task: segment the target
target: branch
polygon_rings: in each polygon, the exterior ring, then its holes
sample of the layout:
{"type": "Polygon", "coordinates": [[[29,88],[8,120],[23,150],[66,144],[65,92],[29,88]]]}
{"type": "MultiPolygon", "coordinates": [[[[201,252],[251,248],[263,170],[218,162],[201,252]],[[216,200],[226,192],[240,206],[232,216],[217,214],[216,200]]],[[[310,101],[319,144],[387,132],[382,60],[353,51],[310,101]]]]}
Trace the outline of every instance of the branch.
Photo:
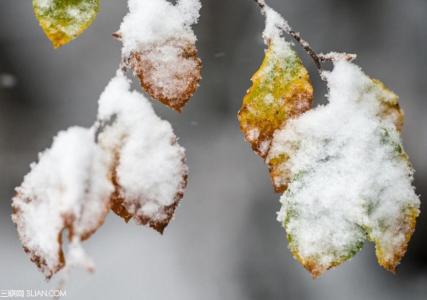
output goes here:
{"type": "MultiPolygon", "coordinates": [[[[305,51],[313,60],[320,74],[323,71],[321,63],[329,61],[346,60],[351,61],[356,58],[356,54],[339,53],[319,54],[314,50],[306,40],[302,38],[300,33],[295,31],[288,25],[284,26],[280,26],[280,29],[290,35],[305,51]]],[[[254,0],[261,10],[264,15],[266,14],[265,10],[267,6],[268,7],[264,0],[254,0]]]]}

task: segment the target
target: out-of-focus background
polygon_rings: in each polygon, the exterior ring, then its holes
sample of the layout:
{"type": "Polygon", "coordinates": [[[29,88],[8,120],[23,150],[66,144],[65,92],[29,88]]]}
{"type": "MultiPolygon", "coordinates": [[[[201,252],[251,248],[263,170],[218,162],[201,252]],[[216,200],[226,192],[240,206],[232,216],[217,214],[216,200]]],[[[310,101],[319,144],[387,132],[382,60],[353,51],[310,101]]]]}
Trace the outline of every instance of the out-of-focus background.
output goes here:
{"type": "MultiPolygon", "coordinates": [[[[182,145],[186,147],[191,175],[186,195],[165,235],[161,236],[149,229],[126,223],[111,213],[105,224],[84,246],[97,264],[96,274],[89,275],[81,271],[74,271],[67,287],[67,299],[341,299],[427,299],[427,216],[424,207],[408,252],[395,276],[377,266],[372,245],[368,245],[351,261],[315,280],[291,257],[281,225],[275,221],[279,195],[273,193],[265,165],[243,140],[236,117],[243,96],[250,83],[249,79],[261,62],[264,48],[261,37],[264,20],[252,0],[204,0],[199,24],[195,28],[199,38],[198,47],[204,63],[202,85],[183,113],[179,115],[154,102],[155,111],[173,124],[182,145]]],[[[73,125],[90,126],[95,120],[98,96],[114,74],[120,60],[120,44],[111,37],[127,11],[126,0],[102,1],[102,9],[93,26],[73,43],[59,50],[53,50],[33,17],[31,0],[0,0],[0,285],[0,289],[45,289],[56,287],[57,282],[46,283],[41,274],[24,254],[11,219],[11,198],[38,152],[50,146],[52,137],[59,131],[73,125]]],[[[404,143],[416,170],[415,183],[422,200],[427,194],[427,75],[427,1],[423,0],[270,0],[270,4],[281,13],[319,52],[332,50],[353,52],[359,55],[357,61],[367,73],[382,80],[401,96],[401,104],[406,113],[404,143]]],[[[306,54],[301,53],[312,74],[318,103],[323,101],[326,90],[306,54]]]]}

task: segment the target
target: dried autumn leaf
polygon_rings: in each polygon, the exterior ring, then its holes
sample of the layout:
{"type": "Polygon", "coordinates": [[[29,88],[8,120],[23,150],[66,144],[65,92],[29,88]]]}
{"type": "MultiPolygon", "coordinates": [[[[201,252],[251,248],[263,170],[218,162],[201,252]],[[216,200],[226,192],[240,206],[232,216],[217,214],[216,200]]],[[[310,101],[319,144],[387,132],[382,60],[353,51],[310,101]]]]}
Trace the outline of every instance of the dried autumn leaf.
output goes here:
{"type": "Polygon", "coordinates": [[[162,233],[170,221],[179,202],[183,196],[187,181],[188,169],[185,162],[185,153],[183,148],[178,145],[177,140],[169,123],[160,119],[155,113],[147,99],[135,91],[130,91],[130,85],[128,79],[119,71],[117,76],[110,82],[100,99],[98,118],[102,124],[109,124],[99,131],[97,139],[99,144],[106,152],[110,153],[110,167],[112,171],[115,191],[112,195],[112,210],[127,222],[132,218],[138,223],[147,225],[162,233]]]}
{"type": "Polygon", "coordinates": [[[96,17],[99,10],[99,0],[33,0],[33,6],[35,14],[44,32],[55,48],[63,46],[76,38],[90,26],[96,17]]]}
{"type": "Polygon", "coordinates": [[[16,189],[17,193],[13,200],[13,213],[12,218],[17,227],[19,235],[26,253],[48,279],[64,267],[66,262],[62,246],[62,234],[67,229],[71,251],[79,248],[79,243],[92,235],[103,222],[109,210],[109,200],[113,187],[110,181],[107,159],[101,150],[93,141],[93,133],[86,129],[76,127],[60,133],[54,140],[52,147],[41,154],[38,163],[31,166],[31,172],[25,177],[21,186],[16,189]]]}
{"type": "Polygon", "coordinates": [[[129,0],[129,13],[124,19],[119,32],[115,34],[123,43],[122,55],[125,66],[133,70],[134,74],[139,78],[142,87],[150,96],[175,110],[180,112],[196,90],[201,78],[201,61],[197,54],[196,39],[191,26],[197,22],[201,5],[200,0],[180,0],[173,4],[166,0],[159,0],[154,2],[150,0],[129,0]]]}
{"type": "Polygon", "coordinates": [[[282,207],[278,219],[286,229],[290,249],[296,259],[315,277],[351,258],[360,250],[367,239],[376,244],[376,252],[379,264],[393,272],[406,251],[407,245],[414,231],[420,203],[412,185],[413,170],[401,143],[399,133],[403,120],[403,115],[398,106],[397,97],[379,82],[368,77],[354,64],[344,61],[337,61],[333,72],[325,74],[329,87],[329,104],[310,111],[291,121],[275,134],[267,162],[271,158],[286,156],[286,161],[279,167],[288,175],[280,179],[290,185],[281,198],[282,207]]]}
{"type": "Polygon", "coordinates": [[[197,50],[194,44],[189,41],[178,39],[172,39],[161,43],[141,46],[138,52],[132,52],[129,57],[125,60],[125,65],[131,68],[140,81],[142,87],[150,96],[177,111],[181,112],[184,106],[194,93],[198,86],[201,76],[201,61],[197,55],[197,50]]]}

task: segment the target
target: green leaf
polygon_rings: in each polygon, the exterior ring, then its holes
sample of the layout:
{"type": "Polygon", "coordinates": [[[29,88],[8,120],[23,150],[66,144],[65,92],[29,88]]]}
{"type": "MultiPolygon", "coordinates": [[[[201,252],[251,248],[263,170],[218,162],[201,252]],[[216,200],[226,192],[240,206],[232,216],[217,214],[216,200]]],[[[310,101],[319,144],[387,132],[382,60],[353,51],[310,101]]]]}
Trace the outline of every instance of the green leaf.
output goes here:
{"type": "Polygon", "coordinates": [[[44,32],[55,48],[63,46],[76,38],[90,26],[96,17],[99,10],[99,0],[33,0],[33,6],[35,14],[44,32]]]}

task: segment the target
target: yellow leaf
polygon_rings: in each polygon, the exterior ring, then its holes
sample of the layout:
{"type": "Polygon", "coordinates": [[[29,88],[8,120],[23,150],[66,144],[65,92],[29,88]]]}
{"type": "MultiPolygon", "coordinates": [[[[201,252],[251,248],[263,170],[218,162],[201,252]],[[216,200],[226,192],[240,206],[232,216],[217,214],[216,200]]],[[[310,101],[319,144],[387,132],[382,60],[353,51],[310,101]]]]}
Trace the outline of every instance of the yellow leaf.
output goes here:
{"type": "Polygon", "coordinates": [[[398,131],[401,131],[403,126],[404,120],[404,114],[400,107],[399,102],[399,97],[395,93],[390,90],[380,81],[376,79],[372,79],[373,84],[373,88],[377,89],[378,98],[381,108],[379,117],[383,119],[390,118],[395,125],[398,131]]]}
{"type": "Polygon", "coordinates": [[[267,51],[262,65],[252,78],[253,85],[249,90],[243,100],[243,104],[239,112],[239,117],[241,128],[244,133],[247,140],[251,143],[253,148],[260,156],[265,157],[267,153],[274,131],[278,129],[290,118],[296,117],[310,108],[313,95],[313,89],[309,79],[309,75],[296,53],[289,49],[282,51],[272,42],[267,51]]]}
{"type": "Polygon", "coordinates": [[[76,38],[92,24],[99,10],[99,0],[33,0],[33,6],[35,14],[44,32],[55,48],[63,46],[76,38]]]}
{"type": "MultiPolygon", "coordinates": [[[[263,63],[259,69],[252,78],[253,85],[248,91],[243,100],[243,104],[238,115],[242,132],[243,132],[247,141],[251,143],[253,150],[262,157],[265,158],[268,152],[275,131],[284,125],[289,118],[294,118],[308,110],[311,106],[313,95],[313,88],[310,81],[308,72],[303,65],[300,59],[292,49],[286,44],[281,42],[271,42],[266,53],[263,63]]],[[[286,157],[282,157],[270,161],[270,168],[273,175],[278,171],[274,167],[281,162],[286,157]]],[[[284,191],[283,187],[275,184],[276,191],[284,191]]]]}
{"type": "Polygon", "coordinates": [[[385,269],[394,273],[398,265],[405,254],[410,240],[415,229],[416,224],[416,220],[420,212],[418,208],[408,206],[399,216],[399,218],[386,220],[379,226],[369,232],[374,232],[376,228],[380,234],[376,236],[373,234],[369,235],[370,240],[375,243],[376,253],[378,263],[385,269]],[[398,236],[402,236],[402,238],[398,244],[394,244],[390,242],[390,236],[398,236]]]}

